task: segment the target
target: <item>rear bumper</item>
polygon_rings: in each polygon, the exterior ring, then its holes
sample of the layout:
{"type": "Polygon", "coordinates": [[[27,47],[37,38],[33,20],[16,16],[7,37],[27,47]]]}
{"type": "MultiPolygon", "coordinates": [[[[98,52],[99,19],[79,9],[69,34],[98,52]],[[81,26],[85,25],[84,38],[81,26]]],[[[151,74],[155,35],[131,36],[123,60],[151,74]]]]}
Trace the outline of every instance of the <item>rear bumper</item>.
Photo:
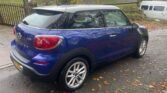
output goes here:
{"type": "MultiPolygon", "coordinates": [[[[58,56],[55,57],[55,55],[51,55],[43,54],[40,53],[33,57],[28,59],[21,55],[18,51],[18,47],[15,42],[16,41],[12,41],[11,46],[10,56],[11,60],[15,66],[19,71],[23,72],[23,74],[33,77],[43,78],[46,79],[54,77],[56,77],[57,73],[58,73],[58,69],[56,68],[58,68],[56,63],[57,63],[58,56]],[[38,61],[44,62],[48,62],[48,64],[46,65],[38,65],[34,63],[36,62],[40,62],[38,61]],[[18,69],[16,65],[16,64],[20,66],[22,68],[18,69]]],[[[21,51],[26,51],[24,52],[28,54],[26,55],[32,55],[27,53],[30,51],[28,49],[24,49],[21,51]]]]}
{"type": "MultiPolygon", "coordinates": [[[[37,70],[30,66],[25,63],[29,62],[29,60],[25,59],[18,59],[22,57],[18,57],[18,55],[17,55],[12,51],[11,50],[10,55],[11,61],[14,63],[14,62],[20,65],[21,67],[22,65],[22,69],[19,69],[20,71],[26,74],[33,76],[47,76],[50,74],[43,74],[37,71],[37,70]]],[[[14,64],[14,65],[15,65],[16,64],[14,64]]]]}
{"type": "Polygon", "coordinates": [[[29,76],[31,77],[35,77],[35,78],[44,80],[51,81],[56,80],[58,78],[62,68],[63,68],[63,67],[65,63],[66,62],[62,62],[61,59],[65,59],[61,57],[63,53],[52,51],[55,53],[48,52],[50,53],[35,53],[34,57],[28,57],[28,55],[32,55],[28,53],[37,52],[29,49],[23,48],[25,49],[23,49],[19,47],[17,45],[14,39],[11,43],[11,47],[10,56],[11,60],[14,64],[16,68],[24,74],[29,76]],[[37,62],[48,62],[48,64],[46,65],[40,65],[34,64],[37,62]],[[25,54],[26,52],[27,58],[26,58],[21,54],[17,51],[21,51],[19,50],[22,49],[21,52],[22,50],[25,54]],[[16,64],[20,64],[18,65],[22,68],[20,69],[18,69],[16,65],[16,64]]]}

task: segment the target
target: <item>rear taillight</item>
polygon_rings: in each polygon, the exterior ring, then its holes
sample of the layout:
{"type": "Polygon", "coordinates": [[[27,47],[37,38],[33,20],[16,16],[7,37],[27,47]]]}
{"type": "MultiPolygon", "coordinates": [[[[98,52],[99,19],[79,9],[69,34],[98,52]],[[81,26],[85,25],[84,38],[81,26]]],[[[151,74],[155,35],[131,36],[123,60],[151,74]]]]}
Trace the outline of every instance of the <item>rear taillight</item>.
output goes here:
{"type": "Polygon", "coordinates": [[[16,32],[16,26],[14,26],[13,29],[13,33],[15,36],[16,32]]]}
{"type": "Polygon", "coordinates": [[[47,50],[55,48],[61,43],[63,38],[59,36],[53,35],[37,35],[36,37],[35,35],[34,43],[34,47],[41,50],[47,50]]]}

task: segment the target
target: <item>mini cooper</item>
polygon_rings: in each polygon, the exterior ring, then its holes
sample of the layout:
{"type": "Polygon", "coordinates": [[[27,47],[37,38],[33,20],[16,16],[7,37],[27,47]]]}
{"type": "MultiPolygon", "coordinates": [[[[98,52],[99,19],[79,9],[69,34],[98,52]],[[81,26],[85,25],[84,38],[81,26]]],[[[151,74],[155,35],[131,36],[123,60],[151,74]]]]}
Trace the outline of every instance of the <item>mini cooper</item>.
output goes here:
{"type": "Polygon", "coordinates": [[[17,25],[13,27],[13,32],[16,37],[11,43],[11,48],[10,57],[13,63],[17,69],[26,75],[28,75],[31,77],[36,77],[40,79],[45,79],[58,82],[59,85],[65,90],[72,91],[77,89],[81,87],[84,83],[89,72],[93,71],[99,64],[113,61],[119,59],[128,55],[132,55],[137,58],[141,58],[145,54],[149,37],[148,36],[148,32],[145,27],[135,23],[131,23],[127,17],[118,7],[110,5],[60,5],[58,6],[51,6],[37,7],[33,9],[32,14],[26,17],[17,25]]]}

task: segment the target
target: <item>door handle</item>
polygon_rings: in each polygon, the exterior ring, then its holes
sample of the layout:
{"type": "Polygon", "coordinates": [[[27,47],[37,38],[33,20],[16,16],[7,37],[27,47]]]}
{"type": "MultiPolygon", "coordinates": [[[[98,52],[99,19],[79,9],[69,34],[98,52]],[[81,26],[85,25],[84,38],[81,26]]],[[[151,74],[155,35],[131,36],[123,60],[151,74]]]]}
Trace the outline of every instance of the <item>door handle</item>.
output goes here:
{"type": "Polygon", "coordinates": [[[110,37],[113,38],[111,37],[116,37],[118,35],[114,34],[112,34],[108,36],[110,37]]]}
{"type": "Polygon", "coordinates": [[[112,38],[113,37],[115,37],[119,34],[121,33],[115,32],[112,33],[108,36],[112,38]]]}

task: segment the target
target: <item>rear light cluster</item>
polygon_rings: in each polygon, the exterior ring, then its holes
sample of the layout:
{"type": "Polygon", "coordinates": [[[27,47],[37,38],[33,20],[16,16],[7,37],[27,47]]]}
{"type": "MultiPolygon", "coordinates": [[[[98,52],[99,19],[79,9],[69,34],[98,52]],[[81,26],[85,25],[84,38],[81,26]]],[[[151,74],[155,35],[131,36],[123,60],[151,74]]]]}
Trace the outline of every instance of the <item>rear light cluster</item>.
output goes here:
{"type": "Polygon", "coordinates": [[[59,36],[53,35],[37,35],[36,37],[35,35],[34,43],[34,47],[41,50],[47,50],[55,48],[59,45],[61,44],[59,43],[61,43],[63,38],[59,36]]]}

